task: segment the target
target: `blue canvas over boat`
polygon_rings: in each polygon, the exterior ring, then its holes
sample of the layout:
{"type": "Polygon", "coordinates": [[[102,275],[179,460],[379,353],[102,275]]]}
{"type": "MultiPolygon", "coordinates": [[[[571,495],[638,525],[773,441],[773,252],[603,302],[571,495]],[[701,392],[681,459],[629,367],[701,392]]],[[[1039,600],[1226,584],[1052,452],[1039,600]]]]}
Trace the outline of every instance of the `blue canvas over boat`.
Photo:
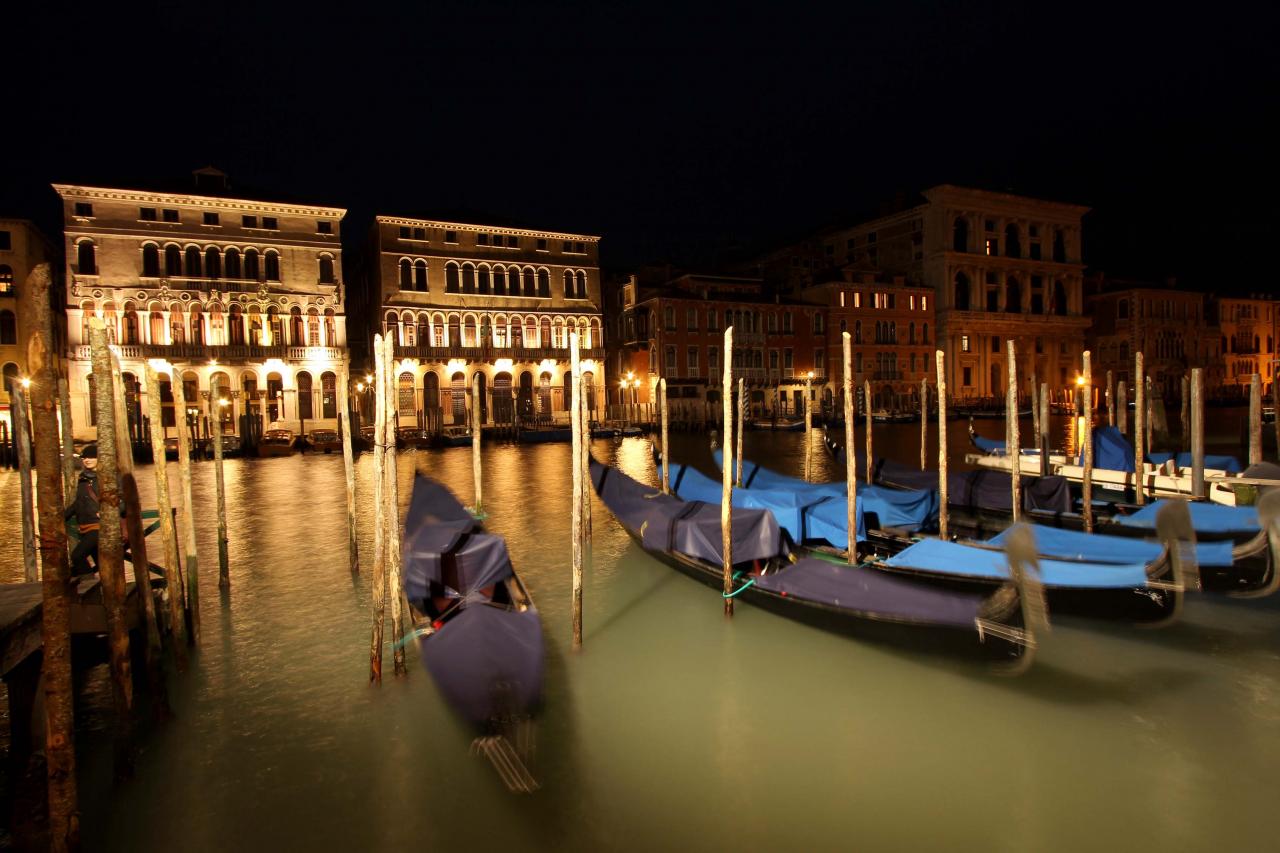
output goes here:
{"type": "MultiPolygon", "coordinates": [[[[983,548],[937,539],[924,539],[885,560],[885,564],[894,568],[922,570],[948,574],[962,574],[991,579],[1008,578],[1007,562],[1002,550],[983,548]]],[[[1048,587],[1132,589],[1147,586],[1148,568],[1145,562],[1121,563],[1096,563],[1042,559],[1039,563],[1040,579],[1048,587]]]]}
{"type": "MultiPolygon", "coordinates": [[[[1197,533],[1226,535],[1241,534],[1252,536],[1261,530],[1257,507],[1241,506],[1230,506],[1205,502],[1185,502],[1190,512],[1193,526],[1197,533]]],[[[1154,502],[1131,514],[1114,516],[1113,522],[1123,526],[1154,530],[1156,517],[1161,507],[1170,502],[1169,498],[1154,502]]]]}
{"type": "MultiPolygon", "coordinates": [[[[770,510],[778,524],[794,542],[800,543],[806,540],[806,517],[813,508],[832,499],[827,495],[814,492],[735,488],[732,492],[731,503],[735,509],[770,510]]],[[[687,465],[670,467],[669,474],[672,491],[683,500],[704,502],[718,506],[722,498],[722,483],[687,465]]],[[[865,530],[859,520],[859,529],[865,539],[865,530]]]]}
{"type": "MultiPolygon", "coordinates": [[[[1142,539],[1049,527],[1037,527],[1034,532],[1037,551],[1041,556],[1064,560],[1099,563],[1149,563],[1159,558],[1165,549],[1161,543],[1142,539]]],[[[1230,567],[1233,562],[1231,542],[1202,542],[1197,544],[1195,552],[1197,563],[1202,567],[1230,567]]],[[[1007,530],[989,540],[989,544],[1002,547],[1008,538],[1007,530]]]]}
{"type": "MultiPolygon", "coordinates": [[[[1221,470],[1231,474],[1240,474],[1242,470],[1242,465],[1236,457],[1228,455],[1205,454],[1204,465],[1205,469],[1221,470]]],[[[1146,453],[1146,461],[1159,465],[1173,458],[1178,468],[1190,468],[1193,464],[1192,454],[1188,452],[1182,452],[1175,454],[1167,452],[1146,453]]]]}

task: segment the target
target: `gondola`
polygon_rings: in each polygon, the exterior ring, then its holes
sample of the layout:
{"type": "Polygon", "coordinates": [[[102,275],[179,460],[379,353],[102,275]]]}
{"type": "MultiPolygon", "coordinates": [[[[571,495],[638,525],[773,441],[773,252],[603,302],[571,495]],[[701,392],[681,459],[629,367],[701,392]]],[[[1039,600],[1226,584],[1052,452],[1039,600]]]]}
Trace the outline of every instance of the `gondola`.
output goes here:
{"type": "Polygon", "coordinates": [[[292,455],[296,451],[295,438],[293,431],[286,429],[268,429],[258,441],[258,454],[260,458],[292,455]]]}
{"type": "MultiPolygon", "coordinates": [[[[1193,541],[1190,519],[1184,507],[1172,506],[1161,523],[1164,545],[1126,540],[1129,549],[1115,549],[1110,557],[1097,547],[1065,559],[1040,547],[1041,530],[1036,530],[1036,551],[1041,558],[1040,575],[1052,611],[1153,624],[1171,622],[1180,614],[1184,590],[1194,585],[1195,559],[1180,550],[1179,539],[1193,541]]],[[[902,533],[937,528],[938,496],[935,490],[897,491],[883,487],[860,485],[856,510],[857,540],[872,546],[884,559],[874,563],[875,568],[958,589],[988,588],[1004,581],[1002,549],[1009,535],[1008,529],[996,540],[962,543],[904,537],[902,533]]],[[[744,461],[742,501],[758,492],[774,495],[826,495],[825,499],[807,508],[799,523],[797,542],[812,547],[825,543],[842,552],[848,547],[848,506],[846,482],[811,483],[744,461]]],[[[1205,549],[1208,558],[1221,562],[1224,549],[1205,549]]],[[[715,452],[718,466],[723,458],[715,452]]]]}
{"type": "MultiPolygon", "coordinates": [[[[897,578],[866,566],[840,564],[815,557],[790,559],[777,520],[768,509],[735,509],[732,522],[733,590],[726,595],[825,630],[938,652],[982,657],[1014,672],[1023,671],[1033,660],[1037,634],[1046,624],[1043,597],[1030,565],[1035,559],[1025,548],[1010,548],[1010,580],[990,595],[936,588],[897,578]]],[[[723,591],[720,506],[699,501],[685,501],[643,484],[593,459],[590,464],[592,483],[597,494],[639,546],[676,570],[715,589],[723,591]]]]}
{"type": "Polygon", "coordinates": [[[872,419],[873,423],[887,424],[894,424],[913,423],[919,420],[919,415],[908,412],[893,412],[882,410],[872,412],[872,419]]]}
{"type": "Polygon", "coordinates": [[[805,428],[805,423],[803,419],[776,419],[758,418],[748,422],[749,428],[758,430],[785,431],[793,432],[798,431],[803,431],[805,428]]]}
{"type": "Polygon", "coordinates": [[[433,444],[440,447],[471,447],[473,440],[472,430],[464,426],[450,426],[442,429],[434,438],[433,444]]]}
{"type": "Polygon", "coordinates": [[[475,745],[499,768],[509,786],[530,791],[532,780],[512,742],[521,743],[520,731],[539,711],[543,689],[544,649],[540,618],[531,597],[513,565],[502,537],[484,532],[479,523],[442,484],[419,474],[415,479],[403,534],[403,584],[413,623],[412,633],[424,665],[449,705],[475,728],[479,736],[475,745]]]}

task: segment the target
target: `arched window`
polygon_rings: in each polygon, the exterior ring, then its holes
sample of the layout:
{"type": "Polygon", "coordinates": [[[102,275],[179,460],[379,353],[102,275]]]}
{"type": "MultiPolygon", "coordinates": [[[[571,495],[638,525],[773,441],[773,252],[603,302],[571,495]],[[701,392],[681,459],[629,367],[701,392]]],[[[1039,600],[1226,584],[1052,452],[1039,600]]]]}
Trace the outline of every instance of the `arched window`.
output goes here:
{"type": "Polygon", "coordinates": [[[417,315],[416,320],[418,346],[425,346],[431,345],[430,330],[431,332],[428,314],[422,313],[417,315]]]}
{"type": "Polygon", "coordinates": [[[399,342],[398,333],[400,318],[398,313],[394,310],[388,310],[385,315],[383,328],[382,332],[384,336],[391,335],[396,335],[399,342]]]}
{"type": "Polygon", "coordinates": [[[228,326],[228,342],[232,345],[243,345],[245,341],[244,319],[241,305],[233,303],[230,307],[229,311],[228,326]]]}
{"type": "Polygon", "coordinates": [[[428,282],[427,275],[428,269],[426,261],[420,259],[414,262],[414,274],[413,289],[422,292],[427,292],[428,288],[428,282]]]}
{"type": "Polygon", "coordinates": [[[552,329],[551,346],[555,348],[563,348],[567,347],[569,343],[563,318],[556,317],[552,325],[552,329]]]}
{"type": "Polygon", "coordinates": [[[479,269],[478,293],[487,295],[491,293],[491,273],[490,268],[486,265],[481,265],[479,269]]]}
{"type": "Polygon", "coordinates": [[[197,247],[192,246],[187,248],[185,254],[185,272],[188,277],[197,278],[201,276],[201,254],[197,247]]]}
{"type": "Polygon", "coordinates": [[[1006,247],[1005,256],[1012,258],[1021,258],[1020,243],[1020,236],[1018,228],[1015,224],[1010,223],[1006,226],[1005,235],[1006,247]]]}
{"type": "Polygon", "coordinates": [[[928,323],[923,323],[922,328],[921,343],[926,345],[929,344],[929,328],[928,323]]]}
{"type": "Polygon", "coordinates": [[[294,305],[290,310],[290,343],[294,346],[304,346],[304,329],[300,307],[294,305]]]}
{"type": "Polygon", "coordinates": [[[564,298],[571,299],[576,297],[576,287],[573,272],[569,270],[565,270],[563,274],[564,286],[564,298]]]}
{"type": "Polygon", "coordinates": [[[332,257],[323,254],[319,259],[319,282],[322,284],[335,284],[334,261],[332,257]]]}
{"type": "Polygon", "coordinates": [[[177,245],[172,244],[165,246],[165,276],[170,277],[178,277],[182,275],[182,261],[180,248],[177,245]]]}
{"type": "Polygon", "coordinates": [[[908,329],[908,344],[912,345],[916,343],[916,326],[914,322],[910,322],[908,329]]]}
{"type": "Polygon", "coordinates": [[[399,289],[406,292],[412,288],[412,269],[410,261],[406,257],[399,260],[399,289]]]}
{"type": "Polygon", "coordinates": [[[468,263],[463,265],[462,270],[462,292],[470,294],[475,292],[475,272],[476,270],[474,265],[468,263]]]}
{"type": "Polygon", "coordinates": [[[250,306],[248,317],[248,330],[247,341],[249,345],[254,346],[264,345],[262,320],[259,307],[256,303],[250,306]]]}
{"type": "Polygon", "coordinates": [[[465,347],[474,347],[479,345],[476,319],[474,315],[468,314],[465,319],[462,342],[465,347]]]}
{"type": "Polygon", "coordinates": [[[854,329],[854,343],[862,344],[862,321],[856,319],[854,329]]]}
{"type": "Polygon", "coordinates": [[[161,303],[153,302],[149,307],[149,318],[148,343],[156,345],[162,345],[166,343],[164,310],[161,303]]]}
{"type": "Polygon", "coordinates": [[[577,298],[582,299],[587,298],[586,273],[580,269],[576,274],[577,284],[577,298]]]}
{"type": "Polygon", "coordinates": [[[169,312],[170,324],[170,339],[172,344],[183,344],[186,340],[186,327],[184,310],[179,304],[172,304],[169,312]]]}
{"type": "Polygon", "coordinates": [[[296,376],[298,408],[299,417],[303,419],[313,418],[312,383],[312,377],[308,371],[300,371],[296,376]]]}
{"type": "Polygon", "coordinates": [[[217,247],[207,247],[205,254],[205,269],[207,277],[211,279],[217,279],[221,277],[221,257],[217,247]]]}
{"type": "Polygon", "coordinates": [[[956,310],[965,311],[970,310],[970,286],[968,278],[963,272],[958,272],[955,277],[954,282],[954,302],[956,310]]]}
{"type": "Polygon", "coordinates": [[[450,314],[448,318],[448,333],[447,341],[449,346],[456,347],[461,345],[460,319],[457,314],[450,314]]]}
{"type": "Polygon", "coordinates": [[[336,376],[333,372],[327,371],[321,376],[322,390],[322,412],[321,417],[328,419],[337,417],[336,376]]]}
{"type": "Polygon", "coordinates": [[[969,234],[968,221],[963,217],[957,217],[954,223],[953,230],[953,250],[957,252],[969,252],[969,234]]]}
{"type": "MultiPolygon", "coordinates": [[[[142,250],[142,275],[145,277],[158,277],[160,274],[160,263],[159,250],[157,246],[153,244],[145,244],[142,250]]],[[[5,290],[0,284],[0,291],[5,290]]]]}
{"type": "Polygon", "coordinates": [[[550,297],[549,276],[549,271],[543,267],[538,270],[538,297],[550,297]]]}
{"type": "Polygon", "coordinates": [[[325,310],[323,318],[324,326],[324,339],[323,344],[327,346],[337,346],[336,329],[336,317],[334,309],[330,308],[325,310]]]}
{"type": "Polygon", "coordinates": [[[1065,239],[1063,229],[1055,229],[1053,239],[1052,258],[1054,262],[1062,263],[1066,263],[1065,239]]]}
{"type": "Polygon", "coordinates": [[[94,243],[89,240],[83,240],[77,244],[77,272],[81,275],[97,275],[96,258],[96,251],[94,243]]]}
{"type": "Polygon", "coordinates": [[[195,345],[205,345],[205,337],[204,326],[199,304],[192,303],[190,307],[190,342],[195,345]]]}
{"type": "Polygon", "coordinates": [[[102,318],[105,325],[108,342],[113,344],[118,343],[118,321],[116,309],[112,302],[106,302],[103,307],[102,318]]]}
{"type": "Polygon", "coordinates": [[[224,255],[225,277],[229,279],[241,279],[241,259],[239,250],[233,247],[227,249],[224,255]]]}
{"type": "Polygon", "coordinates": [[[320,322],[318,312],[315,308],[309,308],[307,318],[307,346],[316,347],[320,346],[320,322]]]}
{"type": "Polygon", "coordinates": [[[551,324],[549,318],[545,317],[541,319],[539,335],[539,345],[544,348],[551,346],[551,324]]]}
{"type": "Polygon", "coordinates": [[[1129,357],[1129,344],[1123,341],[1120,345],[1120,361],[1127,364],[1129,357]]]}
{"type": "Polygon", "coordinates": [[[896,321],[890,321],[889,328],[890,342],[896,344],[897,342],[897,338],[896,321]]]}
{"type": "Polygon", "coordinates": [[[453,293],[458,293],[460,290],[460,275],[459,266],[454,262],[448,262],[446,265],[446,292],[453,293]]]}
{"type": "Polygon", "coordinates": [[[280,259],[278,253],[268,250],[265,254],[265,278],[269,281],[280,281],[281,276],[280,265],[280,259]]]}
{"type": "Polygon", "coordinates": [[[506,294],[506,272],[503,267],[499,266],[493,268],[492,274],[493,278],[493,294],[502,296],[506,294]]]}
{"type": "Polygon", "coordinates": [[[0,345],[16,345],[17,341],[16,318],[14,312],[7,310],[0,310],[0,345]]]}
{"type": "Polygon", "coordinates": [[[214,345],[225,344],[223,317],[221,306],[214,302],[210,307],[210,331],[209,342],[214,345]]]}
{"type": "Polygon", "coordinates": [[[267,308],[267,326],[270,340],[263,343],[269,345],[280,345],[284,344],[283,324],[278,309],[274,304],[267,308]]]}
{"type": "Polygon", "coordinates": [[[259,254],[256,249],[249,248],[245,251],[244,258],[245,278],[249,280],[256,281],[260,279],[259,260],[259,254]]]}
{"type": "Polygon", "coordinates": [[[1008,277],[1006,287],[1006,298],[1005,309],[1007,313],[1021,313],[1022,309],[1022,302],[1020,286],[1015,277],[1008,277]]]}
{"type": "Polygon", "coordinates": [[[525,268],[523,271],[523,295],[529,297],[536,296],[536,289],[534,277],[534,272],[532,268],[525,268]]]}
{"type": "Polygon", "coordinates": [[[131,304],[126,303],[123,315],[122,334],[122,338],[121,343],[129,345],[135,345],[139,343],[139,320],[137,312],[131,304]]]}

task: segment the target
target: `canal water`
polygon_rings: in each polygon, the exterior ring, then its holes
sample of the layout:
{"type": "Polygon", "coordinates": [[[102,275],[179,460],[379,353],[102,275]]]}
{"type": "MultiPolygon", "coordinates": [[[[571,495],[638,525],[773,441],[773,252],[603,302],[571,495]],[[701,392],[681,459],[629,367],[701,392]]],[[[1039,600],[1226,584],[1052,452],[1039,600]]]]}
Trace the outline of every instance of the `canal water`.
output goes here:
{"type": "MultiPolygon", "coordinates": [[[[622,849],[888,849],[1078,850],[1090,848],[1188,850],[1273,847],[1268,816],[1280,795],[1280,602],[1195,598],[1178,626],[1156,631],[1068,618],[1056,620],[1034,668],[1022,679],[1003,679],[972,663],[908,653],[828,634],[743,605],[726,621],[719,594],[673,572],[635,547],[598,500],[585,585],[585,649],[570,651],[569,446],[485,445],[488,528],[503,535],[543,615],[548,654],[546,708],[539,727],[536,771],[543,788],[529,797],[507,794],[486,761],[469,754],[470,733],[444,705],[412,650],[410,677],[368,686],[369,575],[348,572],[341,456],[314,456],[226,462],[232,590],[218,593],[213,514],[199,519],[204,640],[191,672],[169,680],[177,719],[146,731],[134,781],[111,781],[105,666],[87,673],[80,687],[79,743],[84,846],[89,850],[622,849]]],[[[472,500],[469,450],[401,453],[402,498],[415,468],[443,479],[465,503],[472,500]]],[[[746,456],[793,474],[801,471],[804,435],[753,432],[746,435],[746,456]]],[[[633,476],[656,482],[647,439],[596,440],[593,451],[633,476]]],[[[918,460],[918,426],[876,427],[877,449],[906,462],[918,460]]],[[[371,460],[359,459],[361,548],[371,553],[371,460]]],[[[712,470],[705,435],[673,435],[673,457],[712,470]]],[[[15,521],[0,546],[0,572],[9,580],[21,573],[15,521]]],[[[194,467],[196,505],[213,507],[213,467],[194,467]]],[[[16,474],[0,473],[0,512],[16,520],[16,474]]],[[[953,460],[965,451],[964,424],[951,423],[953,460]]],[[[817,477],[837,478],[827,457],[816,448],[817,477]]],[[[142,466],[144,501],[154,492],[151,468],[142,466]]]]}

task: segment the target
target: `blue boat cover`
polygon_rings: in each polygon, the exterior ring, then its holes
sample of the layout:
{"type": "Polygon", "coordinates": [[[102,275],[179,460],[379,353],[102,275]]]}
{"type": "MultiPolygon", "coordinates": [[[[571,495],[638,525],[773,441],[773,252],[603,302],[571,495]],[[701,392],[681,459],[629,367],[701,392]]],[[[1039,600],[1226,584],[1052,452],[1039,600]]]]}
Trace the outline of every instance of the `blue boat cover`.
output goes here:
{"type": "MultiPolygon", "coordinates": [[[[1102,469],[1134,473],[1135,450],[1116,426],[1106,426],[1093,429],[1094,467],[1102,469]]],[[[1083,448],[1076,459],[1078,464],[1083,465],[1083,448]]]]}
{"type": "MultiPolygon", "coordinates": [[[[735,488],[732,492],[731,503],[734,508],[753,509],[765,509],[771,511],[778,523],[797,544],[805,540],[805,513],[815,505],[829,499],[823,494],[765,489],[745,489],[735,488]]],[[[685,501],[700,501],[719,506],[722,495],[722,484],[688,465],[672,466],[669,473],[672,491],[685,501]]]]}
{"type": "MultiPolygon", "coordinates": [[[[592,484],[597,494],[623,526],[641,538],[642,545],[647,549],[660,552],[672,551],[718,565],[723,560],[719,497],[715,504],[699,501],[686,501],[673,495],[664,495],[657,489],[638,482],[614,468],[602,465],[592,457],[590,464],[592,484]]],[[[781,528],[770,510],[744,508],[734,512],[732,520],[732,555],[735,563],[764,560],[784,553],[781,528]]]]}
{"type": "Polygon", "coordinates": [[[486,605],[473,605],[459,611],[421,644],[424,665],[451,706],[473,723],[481,725],[531,710],[541,698],[544,654],[542,632],[538,614],[534,610],[517,611],[486,605]]]}
{"type": "MultiPolygon", "coordinates": [[[[1228,455],[1205,455],[1204,468],[1224,471],[1231,474],[1239,474],[1242,470],[1241,462],[1236,458],[1228,455]]],[[[1148,453],[1146,457],[1147,461],[1158,465],[1174,458],[1174,454],[1167,452],[1160,452],[1156,453],[1148,453]]],[[[1176,455],[1175,464],[1180,468],[1189,468],[1193,465],[1191,452],[1181,452],[1176,455]]]]}
{"type": "MultiPolygon", "coordinates": [[[[1151,563],[1163,553],[1163,545],[1158,542],[1126,536],[1116,536],[1049,527],[1036,527],[1034,535],[1037,551],[1042,556],[1064,560],[1103,563],[1151,563]]],[[[1232,543],[1228,541],[1196,543],[1196,560],[1201,566],[1216,567],[1228,567],[1233,564],[1232,543]]],[[[1002,548],[1011,531],[1006,530],[987,542],[1002,548]]]]}
{"type": "Polygon", "coordinates": [[[412,600],[420,600],[429,596],[429,583],[442,581],[441,559],[443,555],[454,549],[461,539],[476,528],[476,521],[449,490],[438,482],[419,474],[415,477],[409,509],[405,521],[402,543],[402,574],[406,594],[412,600]]]}
{"type": "MultiPolygon", "coordinates": [[[[1191,501],[1186,503],[1190,511],[1193,527],[1199,533],[1230,534],[1255,534],[1261,529],[1256,507],[1234,507],[1207,502],[1191,501]]],[[[1166,502],[1162,498],[1132,514],[1114,516],[1113,521],[1121,525],[1154,530],[1156,525],[1156,515],[1166,502]]]]}
{"type": "MultiPolygon", "coordinates": [[[[966,575],[982,578],[1009,579],[1006,556],[1002,551],[976,547],[935,539],[926,539],[912,545],[885,561],[887,566],[951,575],[966,575]]],[[[1129,588],[1145,586],[1147,578],[1145,563],[1100,563],[1072,562],[1048,559],[1039,561],[1040,577],[1046,586],[1085,588],[1129,588]]]]}
{"type": "MultiPolygon", "coordinates": [[[[980,470],[976,471],[948,473],[948,500],[949,506],[1010,512],[1012,508],[1011,481],[1012,474],[1006,471],[980,470]]],[[[1073,508],[1069,484],[1066,478],[1058,476],[1034,477],[1023,475],[1023,509],[1038,510],[1061,514],[1071,513],[1073,508]]],[[[924,490],[937,487],[938,471],[923,471],[885,458],[877,462],[874,474],[876,482],[899,488],[924,490]]]]}
{"type": "Polygon", "coordinates": [[[814,558],[806,558],[777,572],[755,578],[755,586],[786,596],[895,619],[968,628],[974,627],[984,595],[945,590],[896,578],[878,570],[855,566],[838,565],[814,558]]]}
{"type": "MultiPolygon", "coordinates": [[[[987,438],[974,432],[970,434],[971,441],[978,449],[990,455],[1003,456],[1007,451],[1007,441],[987,438]]],[[[1038,455],[1039,451],[1034,447],[1021,447],[1021,453],[1025,454],[1038,455]]]]}

